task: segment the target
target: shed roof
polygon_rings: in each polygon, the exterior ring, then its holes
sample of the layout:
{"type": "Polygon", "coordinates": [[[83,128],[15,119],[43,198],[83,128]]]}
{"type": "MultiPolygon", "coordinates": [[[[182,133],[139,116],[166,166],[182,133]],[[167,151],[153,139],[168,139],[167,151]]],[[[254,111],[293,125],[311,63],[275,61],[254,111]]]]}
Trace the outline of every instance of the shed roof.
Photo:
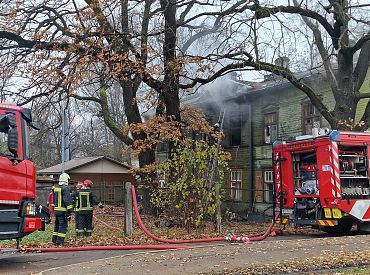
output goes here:
{"type": "MultiPolygon", "coordinates": [[[[65,168],[65,172],[70,173],[100,173],[104,174],[113,173],[117,174],[118,173],[128,173],[130,168],[130,167],[111,158],[106,156],[95,156],[93,157],[79,158],[73,159],[64,163],[65,168]]],[[[62,171],[62,164],[58,164],[47,168],[43,169],[38,172],[38,174],[43,175],[51,175],[60,174],[62,171]]]]}

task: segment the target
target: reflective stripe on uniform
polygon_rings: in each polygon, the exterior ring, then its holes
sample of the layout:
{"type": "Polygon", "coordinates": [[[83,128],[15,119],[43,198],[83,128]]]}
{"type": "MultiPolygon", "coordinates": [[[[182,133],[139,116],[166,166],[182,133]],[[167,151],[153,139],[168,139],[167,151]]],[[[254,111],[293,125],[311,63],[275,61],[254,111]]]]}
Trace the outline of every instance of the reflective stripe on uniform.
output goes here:
{"type": "Polygon", "coordinates": [[[54,209],[55,211],[59,211],[66,212],[67,210],[67,208],[63,207],[62,204],[62,189],[60,187],[56,187],[55,186],[54,191],[57,195],[57,204],[54,209]]]}
{"type": "Polygon", "coordinates": [[[78,211],[89,210],[93,210],[93,208],[90,204],[90,192],[81,192],[81,191],[77,194],[79,194],[79,204],[77,212],[78,211]],[[86,206],[83,206],[85,202],[86,202],[86,206]]]}

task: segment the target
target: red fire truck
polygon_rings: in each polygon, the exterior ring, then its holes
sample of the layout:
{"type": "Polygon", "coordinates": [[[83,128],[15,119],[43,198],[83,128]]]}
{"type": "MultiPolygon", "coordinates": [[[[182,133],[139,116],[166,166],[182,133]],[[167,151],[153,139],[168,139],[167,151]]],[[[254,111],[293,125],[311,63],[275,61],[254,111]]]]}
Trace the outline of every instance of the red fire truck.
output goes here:
{"type": "Polygon", "coordinates": [[[36,169],[34,163],[29,159],[28,144],[28,129],[32,124],[31,113],[29,109],[18,107],[13,105],[0,103],[0,240],[9,239],[14,239],[18,240],[24,236],[43,227],[43,219],[41,218],[40,209],[34,202],[36,185],[36,169]]]}
{"type": "Polygon", "coordinates": [[[273,146],[273,157],[275,189],[274,196],[274,214],[278,222],[292,224],[296,226],[311,226],[327,232],[344,234],[350,231],[355,222],[359,231],[370,232],[370,192],[369,179],[370,169],[369,165],[370,145],[370,132],[354,132],[330,131],[326,130],[324,134],[316,136],[306,136],[300,137],[293,141],[276,141],[273,146]]]}

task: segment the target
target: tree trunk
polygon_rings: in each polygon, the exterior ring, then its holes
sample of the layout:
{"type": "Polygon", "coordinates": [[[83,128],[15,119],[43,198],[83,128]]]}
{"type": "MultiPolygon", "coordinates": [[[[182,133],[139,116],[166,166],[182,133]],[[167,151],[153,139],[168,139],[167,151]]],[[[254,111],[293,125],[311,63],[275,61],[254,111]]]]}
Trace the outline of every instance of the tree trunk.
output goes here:
{"type": "Polygon", "coordinates": [[[353,55],[351,54],[338,52],[338,60],[337,89],[333,91],[334,97],[336,102],[333,113],[335,120],[335,125],[331,125],[333,129],[345,130],[354,129],[354,121],[356,113],[356,108],[358,103],[358,99],[355,95],[353,79],[353,55]]]}

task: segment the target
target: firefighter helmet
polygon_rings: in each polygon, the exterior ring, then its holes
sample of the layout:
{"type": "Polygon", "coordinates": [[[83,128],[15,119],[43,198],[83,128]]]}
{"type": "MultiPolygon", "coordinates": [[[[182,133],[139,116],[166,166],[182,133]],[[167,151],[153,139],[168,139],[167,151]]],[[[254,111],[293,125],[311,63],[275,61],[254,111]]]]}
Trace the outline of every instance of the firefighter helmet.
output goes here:
{"type": "Polygon", "coordinates": [[[87,187],[91,187],[93,184],[93,182],[91,180],[87,179],[84,181],[84,185],[87,187]]]}
{"type": "Polygon", "coordinates": [[[76,189],[82,189],[84,187],[84,183],[82,182],[78,182],[76,185],[76,189]]]}
{"type": "Polygon", "coordinates": [[[62,173],[59,177],[59,185],[67,185],[70,178],[70,176],[66,173],[62,173]]]}

